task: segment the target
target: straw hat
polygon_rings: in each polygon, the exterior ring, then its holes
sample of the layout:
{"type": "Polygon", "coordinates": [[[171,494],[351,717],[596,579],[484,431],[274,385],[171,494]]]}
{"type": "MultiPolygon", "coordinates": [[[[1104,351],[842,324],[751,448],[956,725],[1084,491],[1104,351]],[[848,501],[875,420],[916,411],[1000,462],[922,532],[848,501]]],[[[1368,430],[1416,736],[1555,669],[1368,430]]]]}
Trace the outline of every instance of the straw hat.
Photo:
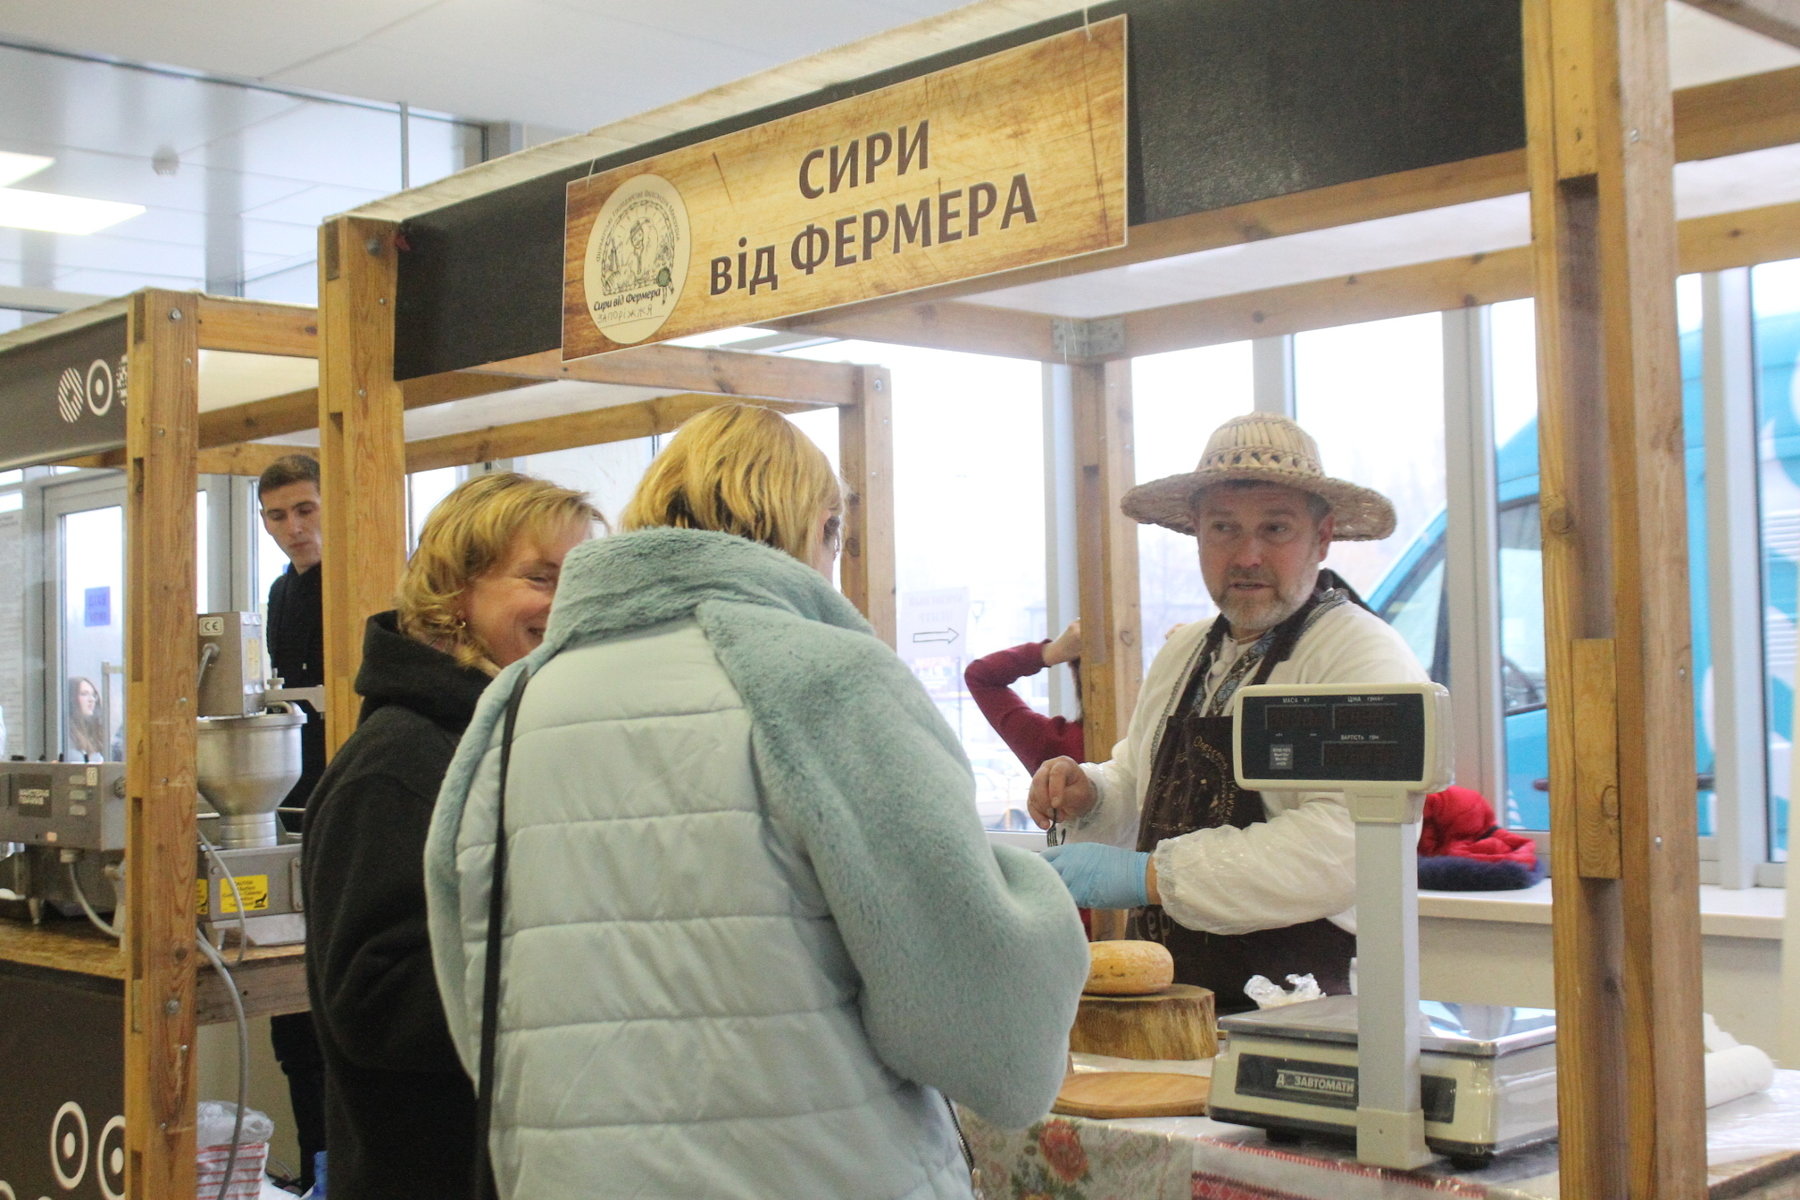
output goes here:
{"type": "Polygon", "coordinates": [[[1192,500],[1203,488],[1229,481],[1246,480],[1296,488],[1325,499],[1335,520],[1333,540],[1380,540],[1393,532],[1396,520],[1392,505],[1381,493],[1324,475],[1314,439],[1289,418],[1258,412],[1231,419],[1215,430],[1195,471],[1163,478],[1131,488],[1121,501],[1122,512],[1141,523],[1153,523],[1190,535],[1194,533],[1191,511],[1192,500]]]}

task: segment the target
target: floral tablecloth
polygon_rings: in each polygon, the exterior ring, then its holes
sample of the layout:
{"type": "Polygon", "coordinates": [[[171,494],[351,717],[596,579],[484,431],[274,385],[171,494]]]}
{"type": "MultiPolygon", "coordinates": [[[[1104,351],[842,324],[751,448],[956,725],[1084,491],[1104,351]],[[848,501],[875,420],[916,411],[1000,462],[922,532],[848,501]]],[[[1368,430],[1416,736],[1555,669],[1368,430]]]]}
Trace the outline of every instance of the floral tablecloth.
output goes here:
{"type": "MultiPolygon", "coordinates": [[[[1348,1147],[1312,1139],[1293,1145],[1272,1145],[1262,1131],[1196,1117],[1099,1120],[1054,1115],[1022,1131],[1000,1130],[965,1111],[963,1123],[988,1200],[1387,1200],[1441,1196],[1486,1200],[1558,1200],[1557,1149],[1552,1142],[1502,1155],[1486,1170],[1459,1172],[1442,1159],[1418,1172],[1401,1172],[1359,1165],[1348,1147]]],[[[1770,1090],[1708,1110],[1709,1181],[1714,1195],[1769,1200],[1800,1200],[1800,1071],[1779,1071],[1770,1090]]]]}

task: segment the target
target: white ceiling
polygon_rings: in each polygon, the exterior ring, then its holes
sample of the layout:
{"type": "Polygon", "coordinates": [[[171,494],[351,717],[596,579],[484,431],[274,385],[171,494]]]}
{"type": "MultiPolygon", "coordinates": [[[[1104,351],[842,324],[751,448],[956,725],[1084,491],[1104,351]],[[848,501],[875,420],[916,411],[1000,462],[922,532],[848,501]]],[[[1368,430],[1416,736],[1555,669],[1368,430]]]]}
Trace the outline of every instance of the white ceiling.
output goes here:
{"type": "MultiPolygon", "coordinates": [[[[0,0],[0,150],[51,156],[56,164],[16,186],[143,204],[149,211],[99,234],[77,237],[0,229],[0,307],[58,308],[147,286],[235,291],[267,300],[313,301],[317,229],[320,220],[480,161],[483,121],[516,124],[515,142],[529,143],[614,122],[752,74],[957,7],[957,0],[657,0],[652,4],[581,0],[316,0],[280,7],[258,0],[0,0]],[[403,173],[398,103],[413,109],[403,173]],[[225,85],[222,79],[265,85],[260,90],[225,85]]],[[[0,312],[0,333],[21,320],[0,312]]]]}
{"type": "Polygon", "coordinates": [[[584,130],[959,6],[959,0],[318,0],[276,6],[260,0],[3,0],[0,4],[0,37],[140,62],[171,65],[275,85],[412,105],[477,120],[526,122],[561,133],[584,130]]]}

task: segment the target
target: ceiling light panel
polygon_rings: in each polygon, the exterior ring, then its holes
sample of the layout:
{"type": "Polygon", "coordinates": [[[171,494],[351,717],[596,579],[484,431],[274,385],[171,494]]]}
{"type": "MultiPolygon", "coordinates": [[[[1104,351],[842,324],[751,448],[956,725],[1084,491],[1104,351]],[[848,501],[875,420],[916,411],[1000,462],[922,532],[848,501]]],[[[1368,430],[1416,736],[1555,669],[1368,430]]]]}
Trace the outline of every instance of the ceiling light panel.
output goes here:
{"type": "Polygon", "coordinates": [[[146,209],[141,205],[32,191],[0,186],[0,226],[54,233],[81,235],[91,234],[143,213],[146,209]]]}
{"type": "Polygon", "coordinates": [[[55,159],[44,156],[4,151],[0,151],[0,188],[7,187],[51,165],[55,159]]]}

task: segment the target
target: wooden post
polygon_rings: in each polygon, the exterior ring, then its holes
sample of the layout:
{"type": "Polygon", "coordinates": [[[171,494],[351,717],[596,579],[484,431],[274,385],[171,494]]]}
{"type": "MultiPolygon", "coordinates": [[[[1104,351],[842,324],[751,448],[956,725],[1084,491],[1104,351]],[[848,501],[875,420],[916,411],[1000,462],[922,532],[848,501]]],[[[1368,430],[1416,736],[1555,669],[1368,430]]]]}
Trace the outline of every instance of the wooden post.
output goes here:
{"type": "Polygon", "coordinates": [[[897,636],[894,527],[892,408],[892,380],[887,368],[859,367],[854,402],[841,408],[839,417],[840,469],[852,495],[845,510],[839,571],[842,591],[873,625],[877,635],[893,647],[897,636]]]}
{"type": "Polygon", "coordinates": [[[1129,359],[1099,364],[1079,364],[1071,367],[1076,465],[1077,562],[1083,641],[1081,680],[1084,743],[1089,761],[1103,761],[1128,725],[1142,680],[1142,663],[1136,523],[1122,514],[1118,504],[1134,481],[1133,424],[1129,359]]]}
{"type": "Polygon", "coordinates": [[[196,485],[198,386],[197,295],[147,289],[132,296],[128,319],[128,378],[126,536],[127,786],[125,1056],[126,1194],[137,1198],[192,1196],[195,1190],[195,1023],[196,723],[196,485]]]}
{"type": "Polygon", "coordinates": [[[393,378],[394,306],[397,265],[394,224],[344,216],[321,227],[320,358],[319,414],[323,511],[323,594],[328,752],[335,753],[355,727],[359,704],[354,688],[366,617],[390,607],[406,556],[405,468],[402,388],[393,378]]]}
{"type": "Polygon", "coordinates": [[[1700,1038],[1700,951],[1682,426],[1674,301],[1673,143],[1664,10],[1660,0],[1524,0],[1525,56],[1540,380],[1540,439],[1550,746],[1562,1188],[1568,1196],[1672,1200],[1705,1195],[1704,1104],[1700,1038]]]}

